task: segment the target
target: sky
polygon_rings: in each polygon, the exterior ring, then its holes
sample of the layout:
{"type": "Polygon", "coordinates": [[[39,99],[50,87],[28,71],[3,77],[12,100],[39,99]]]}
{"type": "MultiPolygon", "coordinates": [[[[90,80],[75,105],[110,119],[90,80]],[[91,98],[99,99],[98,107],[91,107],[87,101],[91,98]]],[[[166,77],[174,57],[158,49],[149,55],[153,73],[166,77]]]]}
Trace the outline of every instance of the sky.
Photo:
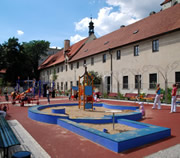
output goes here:
{"type": "Polygon", "coordinates": [[[50,47],[55,47],[62,48],[65,40],[69,38],[71,45],[88,36],[88,28],[91,16],[94,23],[94,29],[96,37],[100,37],[104,35],[119,29],[121,25],[128,25],[144,18],[148,16],[151,11],[159,12],[161,8],[160,4],[165,0],[0,0],[0,44],[7,42],[9,38],[15,37],[18,38],[20,43],[24,42],[28,42],[34,40],[44,40],[50,42],[50,47]]]}

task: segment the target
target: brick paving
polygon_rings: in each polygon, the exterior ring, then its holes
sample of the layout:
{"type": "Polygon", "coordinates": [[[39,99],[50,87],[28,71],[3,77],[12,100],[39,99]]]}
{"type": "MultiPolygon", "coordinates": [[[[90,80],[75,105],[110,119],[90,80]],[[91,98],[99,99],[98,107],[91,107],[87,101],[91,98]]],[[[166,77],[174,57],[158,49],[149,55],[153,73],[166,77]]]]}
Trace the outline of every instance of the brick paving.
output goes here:
{"type": "MultiPolygon", "coordinates": [[[[162,140],[131,150],[121,153],[115,153],[101,146],[67,130],[57,125],[46,124],[41,122],[34,121],[29,118],[27,112],[29,107],[22,107],[10,105],[10,108],[6,119],[11,120],[16,120],[21,123],[21,124],[31,135],[48,154],[53,158],[91,158],[100,157],[107,158],[111,157],[116,158],[122,157],[131,158],[141,158],[146,156],[153,157],[161,157],[160,154],[164,153],[170,153],[170,155],[175,156],[175,152],[173,155],[174,150],[176,152],[179,147],[180,139],[180,124],[179,126],[180,118],[180,107],[177,108],[177,113],[170,114],[170,106],[162,106],[162,110],[151,110],[152,104],[145,104],[146,118],[140,121],[142,122],[160,126],[171,128],[171,137],[166,139],[162,140]]],[[[133,105],[139,106],[138,104],[133,102],[129,102],[102,100],[104,102],[115,105],[130,105],[135,106],[133,105]]],[[[67,99],[54,98],[56,99],[51,99],[51,104],[63,103],[67,103],[72,102],[67,99]]],[[[47,104],[47,99],[43,97],[40,101],[40,105],[47,104]]],[[[0,99],[3,101],[3,98],[0,99]]]]}

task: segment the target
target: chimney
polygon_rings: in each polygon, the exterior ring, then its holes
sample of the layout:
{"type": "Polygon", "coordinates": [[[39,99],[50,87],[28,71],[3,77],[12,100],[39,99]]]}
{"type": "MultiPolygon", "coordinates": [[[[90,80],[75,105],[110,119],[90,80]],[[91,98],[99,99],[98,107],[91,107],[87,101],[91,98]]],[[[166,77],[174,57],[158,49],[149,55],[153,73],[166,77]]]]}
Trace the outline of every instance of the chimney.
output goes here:
{"type": "Polygon", "coordinates": [[[64,40],[64,54],[65,56],[66,52],[70,47],[70,40],[64,40]]]}

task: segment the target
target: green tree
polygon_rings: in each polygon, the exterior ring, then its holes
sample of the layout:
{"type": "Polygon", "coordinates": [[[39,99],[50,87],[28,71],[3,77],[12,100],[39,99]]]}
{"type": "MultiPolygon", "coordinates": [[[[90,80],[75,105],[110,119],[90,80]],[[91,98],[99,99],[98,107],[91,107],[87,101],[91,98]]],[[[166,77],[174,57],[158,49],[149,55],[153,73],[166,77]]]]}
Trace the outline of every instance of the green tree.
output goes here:
{"type": "Polygon", "coordinates": [[[48,41],[40,40],[36,41],[35,40],[31,41],[27,43],[25,42],[23,43],[24,51],[29,60],[28,59],[28,63],[32,66],[30,68],[32,69],[30,70],[31,74],[30,77],[36,77],[34,78],[39,79],[38,63],[41,57],[42,56],[46,56],[47,54],[47,50],[49,47],[50,43],[48,41]]]}
{"type": "Polygon", "coordinates": [[[0,69],[6,69],[5,79],[6,83],[7,81],[13,83],[11,82],[15,82],[17,80],[17,76],[23,76],[24,74],[24,67],[21,65],[24,63],[25,59],[25,57],[23,53],[23,46],[19,43],[17,38],[13,37],[14,38],[9,38],[7,42],[5,42],[0,46],[1,56],[2,57],[1,60],[0,69]]]}
{"type": "Polygon", "coordinates": [[[92,71],[87,72],[93,76],[93,83],[96,84],[101,84],[102,78],[102,76],[97,73],[99,72],[92,71]]]}
{"type": "Polygon", "coordinates": [[[2,45],[0,43],[0,70],[1,70],[5,68],[5,62],[6,64],[5,59],[5,53],[2,45]]]}

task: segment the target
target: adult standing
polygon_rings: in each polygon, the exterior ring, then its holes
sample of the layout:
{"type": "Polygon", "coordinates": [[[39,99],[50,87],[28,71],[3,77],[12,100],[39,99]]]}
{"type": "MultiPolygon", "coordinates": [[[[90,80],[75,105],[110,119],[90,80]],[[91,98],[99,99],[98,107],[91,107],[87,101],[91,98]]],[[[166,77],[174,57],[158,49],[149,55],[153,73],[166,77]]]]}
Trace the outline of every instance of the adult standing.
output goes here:
{"type": "Polygon", "coordinates": [[[173,87],[171,95],[171,109],[170,113],[176,112],[176,96],[177,88],[176,84],[173,84],[172,87],[173,87]]]}
{"type": "Polygon", "coordinates": [[[161,109],[161,103],[160,99],[161,97],[160,92],[161,94],[160,84],[157,84],[156,94],[154,102],[152,109],[155,109],[156,107],[157,102],[158,104],[158,109],[161,109]]]}
{"type": "Polygon", "coordinates": [[[47,86],[46,94],[47,96],[48,104],[50,104],[50,93],[49,86],[47,86]]]}
{"type": "Polygon", "coordinates": [[[4,89],[5,100],[8,101],[9,100],[8,95],[8,90],[6,86],[4,89]]]}

